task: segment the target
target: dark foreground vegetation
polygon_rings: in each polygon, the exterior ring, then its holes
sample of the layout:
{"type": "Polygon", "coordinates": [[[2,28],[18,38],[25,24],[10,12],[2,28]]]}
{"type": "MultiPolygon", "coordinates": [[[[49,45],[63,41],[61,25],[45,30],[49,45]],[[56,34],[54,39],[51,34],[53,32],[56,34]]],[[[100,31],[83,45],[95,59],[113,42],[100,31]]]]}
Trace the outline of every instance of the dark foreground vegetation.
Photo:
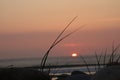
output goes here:
{"type": "Polygon", "coordinates": [[[67,75],[62,74],[64,75],[55,76],[47,74],[49,73],[39,71],[35,69],[21,68],[4,68],[0,69],[0,80],[51,80],[53,76],[54,77],[58,77],[59,78],[55,80],[70,80],[74,79],[79,80],[79,78],[85,79],[86,80],[90,80],[91,77],[88,75],[80,71],[73,71],[71,74],[71,76],[66,74],[67,75]]]}
{"type": "Polygon", "coordinates": [[[50,76],[46,73],[42,73],[42,72],[30,69],[20,68],[6,68],[8,69],[4,69],[0,70],[0,80],[50,80],[50,76]]]}
{"type": "Polygon", "coordinates": [[[44,72],[40,72],[40,71],[34,69],[22,68],[3,68],[1,69],[0,70],[0,80],[51,80],[51,79],[48,73],[44,72]]]}
{"type": "Polygon", "coordinates": [[[31,68],[1,68],[0,71],[0,80],[52,80],[53,77],[57,77],[57,79],[55,80],[120,80],[120,64],[116,63],[118,64],[114,63],[113,65],[108,65],[103,68],[102,68],[99,70],[94,74],[89,74],[89,75],[83,72],[79,71],[75,71],[71,72],[71,75],[65,74],[55,76],[57,75],[48,75],[50,74],[46,72],[42,72],[37,69],[31,68]]]}

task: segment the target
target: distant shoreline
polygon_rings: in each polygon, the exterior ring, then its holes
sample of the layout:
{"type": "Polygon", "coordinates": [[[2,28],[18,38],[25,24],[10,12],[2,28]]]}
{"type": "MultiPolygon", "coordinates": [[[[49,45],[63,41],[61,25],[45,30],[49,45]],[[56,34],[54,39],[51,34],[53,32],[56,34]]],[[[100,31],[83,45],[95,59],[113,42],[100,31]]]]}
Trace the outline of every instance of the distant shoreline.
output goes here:
{"type": "MultiPolygon", "coordinates": [[[[69,65],[53,65],[45,66],[45,68],[63,68],[76,67],[80,67],[93,66],[98,66],[98,64],[86,64],[88,65],[82,64],[71,64],[69,65]]],[[[34,66],[30,67],[24,67],[27,68],[39,68],[40,70],[40,66],[34,66]]],[[[107,64],[100,64],[102,66],[107,64]]]]}
{"type": "MultiPolygon", "coordinates": [[[[65,65],[48,65],[44,67],[47,68],[65,68],[76,67],[80,67],[93,66],[98,66],[98,64],[86,64],[88,65],[84,64],[65,64],[67,65],[63,64],[65,65]]],[[[14,64],[13,67],[12,66],[10,67],[8,66],[8,68],[32,68],[40,69],[40,66],[35,66],[23,67],[14,67],[14,64]]],[[[100,64],[102,66],[107,64],[100,64]]],[[[7,67],[0,67],[1,68],[7,68],[7,67]]]]}

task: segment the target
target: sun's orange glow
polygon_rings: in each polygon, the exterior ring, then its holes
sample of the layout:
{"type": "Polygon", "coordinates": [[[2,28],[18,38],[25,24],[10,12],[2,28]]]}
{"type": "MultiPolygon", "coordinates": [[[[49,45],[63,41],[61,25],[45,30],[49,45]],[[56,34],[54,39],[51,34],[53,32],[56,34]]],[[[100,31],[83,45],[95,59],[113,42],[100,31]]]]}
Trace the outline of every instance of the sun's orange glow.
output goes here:
{"type": "Polygon", "coordinates": [[[72,53],[72,57],[77,57],[78,56],[77,53],[72,53]]]}

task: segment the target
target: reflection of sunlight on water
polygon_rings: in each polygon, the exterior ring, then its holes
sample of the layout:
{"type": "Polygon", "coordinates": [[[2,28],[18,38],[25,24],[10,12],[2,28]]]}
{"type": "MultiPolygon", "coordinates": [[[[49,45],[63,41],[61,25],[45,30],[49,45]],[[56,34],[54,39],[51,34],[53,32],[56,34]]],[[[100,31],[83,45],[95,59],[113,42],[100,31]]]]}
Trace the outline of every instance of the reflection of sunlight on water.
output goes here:
{"type": "Polygon", "coordinates": [[[51,79],[53,80],[57,80],[59,78],[56,77],[54,78],[51,79]]]}
{"type": "MultiPolygon", "coordinates": [[[[69,74],[74,71],[81,71],[86,73],[89,74],[86,66],[84,67],[72,67],[68,68],[70,67],[66,68],[62,68],[56,69],[52,69],[50,74],[52,75],[53,74],[57,75],[60,74],[58,75],[63,74],[67,74],[65,73],[69,74]]],[[[89,66],[90,71],[93,73],[95,72],[95,66],[89,66]]]]}

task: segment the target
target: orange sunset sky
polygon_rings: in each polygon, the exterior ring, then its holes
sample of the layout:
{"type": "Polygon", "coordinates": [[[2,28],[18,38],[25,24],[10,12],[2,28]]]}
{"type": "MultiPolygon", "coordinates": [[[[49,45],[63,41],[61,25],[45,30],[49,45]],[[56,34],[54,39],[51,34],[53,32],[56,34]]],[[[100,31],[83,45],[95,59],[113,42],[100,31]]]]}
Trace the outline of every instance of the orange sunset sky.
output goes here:
{"type": "Polygon", "coordinates": [[[92,54],[96,51],[97,52],[101,52],[101,51],[111,47],[113,40],[116,44],[120,43],[120,0],[0,0],[0,59],[13,58],[21,58],[38,57],[42,57],[43,55],[60,32],[75,16],[78,16],[76,20],[71,25],[66,33],[75,29],[79,27],[84,24],[87,24],[84,28],[73,34],[71,36],[67,38],[58,45],[50,52],[50,56],[70,56],[73,52],[77,52],[80,54],[92,54]]]}

